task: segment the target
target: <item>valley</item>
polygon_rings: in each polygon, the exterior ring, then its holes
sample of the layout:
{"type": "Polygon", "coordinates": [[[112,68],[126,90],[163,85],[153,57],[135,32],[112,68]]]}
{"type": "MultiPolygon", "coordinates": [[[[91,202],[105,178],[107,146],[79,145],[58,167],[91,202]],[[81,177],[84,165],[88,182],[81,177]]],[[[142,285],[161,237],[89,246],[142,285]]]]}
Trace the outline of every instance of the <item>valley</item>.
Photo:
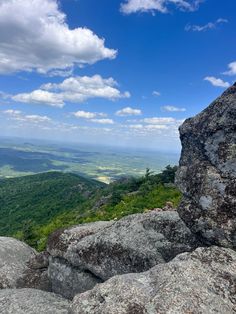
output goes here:
{"type": "Polygon", "coordinates": [[[179,153],[169,153],[126,149],[87,145],[83,144],[77,144],[54,143],[36,140],[28,141],[20,139],[4,138],[0,138],[0,178],[11,178],[50,171],[60,171],[66,173],[73,173],[97,180],[107,184],[123,176],[133,176],[138,177],[144,174],[146,168],[150,168],[157,173],[164,169],[167,164],[174,165],[178,163],[179,153]]]}

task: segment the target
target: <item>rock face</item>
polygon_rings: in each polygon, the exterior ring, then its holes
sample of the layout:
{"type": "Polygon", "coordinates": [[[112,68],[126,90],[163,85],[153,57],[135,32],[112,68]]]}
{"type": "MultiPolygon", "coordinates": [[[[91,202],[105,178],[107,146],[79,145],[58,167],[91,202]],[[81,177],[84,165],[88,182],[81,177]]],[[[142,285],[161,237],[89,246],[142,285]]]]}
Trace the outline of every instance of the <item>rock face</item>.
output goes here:
{"type": "Polygon", "coordinates": [[[17,280],[16,285],[17,288],[31,288],[38,289],[46,291],[51,291],[51,285],[50,281],[48,277],[49,255],[49,253],[45,252],[44,252],[33,255],[27,262],[27,267],[24,271],[21,277],[17,280]]]}
{"type": "Polygon", "coordinates": [[[98,283],[100,283],[116,275],[134,272],[140,272],[145,271],[158,264],[168,262],[178,254],[184,252],[193,250],[197,244],[194,237],[175,211],[153,212],[128,216],[116,222],[99,222],[80,226],[54,233],[49,239],[48,248],[51,258],[49,264],[49,277],[52,283],[52,291],[60,294],[68,298],[72,298],[77,293],[83,292],[92,288],[98,283]]]}
{"type": "Polygon", "coordinates": [[[221,314],[223,313],[232,314],[236,312],[236,253],[230,249],[212,247],[210,248],[198,248],[195,252],[181,254],[167,264],[161,264],[144,273],[138,274],[130,274],[113,277],[106,282],[97,286],[92,290],[76,296],[73,301],[71,312],[74,314],[109,314],[113,313],[120,314],[172,314],[176,313],[181,314],[191,313],[196,314],[221,314]]]}
{"type": "Polygon", "coordinates": [[[48,273],[52,287],[52,291],[70,299],[76,294],[93,288],[96,284],[101,282],[101,279],[92,273],[87,269],[79,267],[70,262],[70,256],[74,253],[70,253],[71,247],[81,241],[85,238],[91,236],[113,224],[110,222],[96,222],[94,223],[86,224],[71,228],[54,232],[49,238],[48,245],[48,250],[51,254],[49,264],[48,273]]]}
{"type": "Polygon", "coordinates": [[[70,305],[68,301],[54,294],[34,289],[5,289],[0,291],[0,313],[5,314],[58,314],[69,314],[69,307],[70,305]]]}
{"type": "Polygon", "coordinates": [[[35,255],[35,251],[24,243],[12,238],[0,237],[0,289],[11,288],[15,288],[17,285],[17,281],[23,276],[24,272],[28,269],[27,262],[31,257],[35,255]]]}
{"type": "Polygon", "coordinates": [[[193,118],[186,120],[180,128],[180,134],[183,148],[180,163],[180,167],[177,176],[177,182],[184,195],[182,202],[178,210],[180,216],[191,230],[207,245],[217,245],[236,249],[236,83],[219,98],[200,114],[193,118]]]}

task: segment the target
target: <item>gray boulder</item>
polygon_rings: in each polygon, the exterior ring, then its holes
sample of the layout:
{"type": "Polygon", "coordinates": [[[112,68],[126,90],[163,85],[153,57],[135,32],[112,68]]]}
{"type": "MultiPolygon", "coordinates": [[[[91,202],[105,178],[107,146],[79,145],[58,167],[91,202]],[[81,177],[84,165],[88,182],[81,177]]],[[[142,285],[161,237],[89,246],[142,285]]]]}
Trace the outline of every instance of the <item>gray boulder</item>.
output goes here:
{"type": "Polygon", "coordinates": [[[60,229],[51,234],[48,241],[48,251],[51,255],[49,261],[48,274],[53,292],[60,294],[69,299],[78,293],[86,291],[93,288],[96,284],[101,282],[102,280],[86,269],[80,268],[75,265],[71,264],[67,257],[70,247],[87,237],[91,236],[97,232],[108,227],[114,223],[112,222],[105,222],[99,221],[99,222],[84,224],[67,229],[60,229]]]}
{"type": "Polygon", "coordinates": [[[116,275],[134,272],[143,272],[160,263],[168,262],[178,254],[184,252],[193,250],[197,244],[194,237],[175,211],[168,211],[164,212],[151,212],[144,214],[131,215],[116,222],[100,222],[80,226],[54,233],[49,240],[48,249],[51,255],[49,266],[49,275],[52,285],[52,290],[68,298],[72,298],[76,294],[93,288],[95,284],[100,283],[116,275]]]}
{"type": "Polygon", "coordinates": [[[84,269],[81,269],[68,263],[66,260],[58,258],[52,258],[49,266],[48,273],[52,291],[63,296],[68,299],[72,299],[76,294],[92,289],[96,284],[103,282],[100,278],[97,277],[92,273],[84,269]]]}
{"type": "Polygon", "coordinates": [[[49,255],[49,252],[42,252],[32,256],[27,262],[27,267],[24,271],[21,277],[17,280],[16,285],[17,288],[31,288],[38,289],[46,291],[51,291],[51,285],[50,281],[48,277],[49,255]]]}
{"type": "Polygon", "coordinates": [[[5,314],[69,314],[69,307],[70,305],[68,301],[57,295],[50,293],[38,290],[32,289],[5,289],[0,291],[0,313],[5,314]]]}
{"type": "Polygon", "coordinates": [[[12,238],[0,237],[0,289],[11,288],[15,288],[17,285],[17,281],[23,276],[24,272],[28,269],[27,262],[31,257],[35,255],[35,251],[26,244],[22,242],[12,238]]]}
{"type": "Polygon", "coordinates": [[[236,248],[236,83],[206,109],[195,117],[187,120],[184,123],[180,128],[180,135],[182,143],[182,151],[179,170],[177,176],[177,182],[184,196],[178,211],[181,217],[187,225],[198,237],[204,243],[208,245],[216,244],[225,247],[236,248]]]}
{"type": "Polygon", "coordinates": [[[236,297],[235,293],[236,285],[236,252],[230,249],[213,247],[209,248],[199,248],[191,253],[182,253],[170,262],[165,264],[159,264],[145,273],[137,274],[128,274],[114,277],[102,284],[96,286],[94,289],[78,295],[74,298],[71,310],[72,314],[109,314],[113,313],[120,314],[184,314],[188,313],[197,314],[232,314],[236,312],[236,297]]]}

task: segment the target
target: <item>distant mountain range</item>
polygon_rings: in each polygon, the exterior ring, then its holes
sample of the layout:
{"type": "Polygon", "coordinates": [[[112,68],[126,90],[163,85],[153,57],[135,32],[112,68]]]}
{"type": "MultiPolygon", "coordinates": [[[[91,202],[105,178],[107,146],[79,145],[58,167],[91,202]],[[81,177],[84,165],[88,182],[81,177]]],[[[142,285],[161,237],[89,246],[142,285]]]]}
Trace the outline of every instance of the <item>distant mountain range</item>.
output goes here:
{"type": "Polygon", "coordinates": [[[35,174],[50,171],[62,171],[66,173],[73,173],[97,180],[105,183],[109,183],[123,176],[143,176],[147,167],[159,173],[168,164],[173,165],[178,164],[179,154],[175,153],[170,153],[146,151],[137,151],[129,149],[114,148],[98,146],[65,144],[57,144],[49,142],[41,142],[36,140],[28,141],[17,139],[8,139],[0,138],[0,178],[9,178],[35,174]]]}

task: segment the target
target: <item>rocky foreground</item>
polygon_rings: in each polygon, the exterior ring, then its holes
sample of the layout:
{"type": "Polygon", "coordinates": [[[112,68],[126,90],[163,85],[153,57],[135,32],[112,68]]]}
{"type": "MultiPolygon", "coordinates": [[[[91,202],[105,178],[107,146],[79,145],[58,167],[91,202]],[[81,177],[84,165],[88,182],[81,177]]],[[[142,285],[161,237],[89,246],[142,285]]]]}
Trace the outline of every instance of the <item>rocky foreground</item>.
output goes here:
{"type": "Polygon", "coordinates": [[[50,236],[47,251],[39,254],[22,242],[9,238],[0,238],[0,313],[7,314],[115,314],[190,314],[236,313],[236,83],[200,114],[188,120],[181,126],[180,131],[183,148],[177,178],[177,182],[183,194],[183,199],[177,211],[155,211],[126,217],[118,221],[91,223],[57,231],[50,236]]]}

